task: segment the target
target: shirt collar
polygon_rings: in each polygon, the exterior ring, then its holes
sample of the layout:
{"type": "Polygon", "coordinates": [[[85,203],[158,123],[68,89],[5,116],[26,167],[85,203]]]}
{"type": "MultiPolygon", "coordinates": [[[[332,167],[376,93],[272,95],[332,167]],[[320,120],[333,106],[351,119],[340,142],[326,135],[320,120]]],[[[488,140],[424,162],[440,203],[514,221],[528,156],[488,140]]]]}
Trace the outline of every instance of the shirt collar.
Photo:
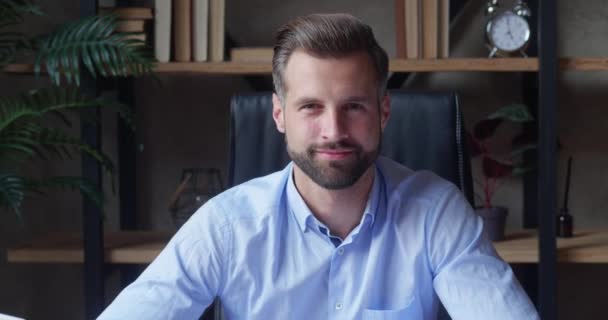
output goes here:
{"type": "MultiPolygon", "coordinates": [[[[302,231],[306,231],[308,226],[314,226],[315,228],[322,225],[314,216],[296,188],[293,176],[293,165],[291,165],[288,171],[289,175],[286,188],[288,210],[294,214],[296,220],[302,231]]],[[[366,206],[360,223],[363,224],[369,218],[369,227],[373,226],[377,211],[379,207],[381,175],[377,166],[376,165],[374,178],[366,206]]]]}

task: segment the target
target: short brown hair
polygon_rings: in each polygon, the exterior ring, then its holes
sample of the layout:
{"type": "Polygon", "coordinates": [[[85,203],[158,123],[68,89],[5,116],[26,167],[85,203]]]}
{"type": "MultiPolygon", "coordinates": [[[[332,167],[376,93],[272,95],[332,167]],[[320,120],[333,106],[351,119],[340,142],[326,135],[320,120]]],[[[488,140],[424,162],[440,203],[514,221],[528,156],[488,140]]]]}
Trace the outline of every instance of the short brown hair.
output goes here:
{"type": "Polygon", "coordinates": [[[292,53],[298,48],[320,57],[333,57],[338,58],[359,51],[363,51],[368,53],[375,68],[378,87],[379,98],[385,95],[388,72],[388,57],[384,49],[380,47],[375,38],[371,27],[352,15],[346,14],[314,14],[295,18],[288,22],[277,31],[272,64],[272,72],[275,91],[283,102],[286,90],[283,75],[288,61],[292,53]]]}

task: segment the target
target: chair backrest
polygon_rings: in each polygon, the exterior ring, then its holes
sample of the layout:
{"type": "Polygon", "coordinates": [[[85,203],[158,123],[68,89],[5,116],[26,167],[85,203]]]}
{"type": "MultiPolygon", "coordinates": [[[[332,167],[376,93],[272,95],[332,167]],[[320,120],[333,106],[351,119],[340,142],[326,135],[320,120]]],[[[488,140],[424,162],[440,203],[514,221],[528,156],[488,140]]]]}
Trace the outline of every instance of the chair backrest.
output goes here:
{"type": "MultiPolygon", "coordinates": [[[[391,99],[391,116],[383,134],[381,154],[390,158],[414,170],[427,169],[452,182],[461,189],[469,201],[473,205],[473,194],[470,161],[467,151],[463,119],[459,107],[457,95],[453,93],[417,92],[395,90],[389,92],[391,99]]],[[[253,178],[265,175],[282,169],[290,160],[286,151],[283,134],[277,131],[272,116],[272,94],[267,92],[234,96],[231,102],[229,185],[233,186],[253,178]]]]}

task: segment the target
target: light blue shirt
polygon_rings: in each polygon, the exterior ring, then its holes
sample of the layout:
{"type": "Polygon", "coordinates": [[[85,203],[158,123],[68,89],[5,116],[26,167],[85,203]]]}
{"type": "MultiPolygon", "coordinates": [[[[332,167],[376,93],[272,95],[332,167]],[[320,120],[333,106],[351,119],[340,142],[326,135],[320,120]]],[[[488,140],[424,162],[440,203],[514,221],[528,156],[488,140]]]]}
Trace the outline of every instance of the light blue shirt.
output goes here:
{"type": "Polygon", "coordinates": [[[491,243],[482,234],[482,221],[473,211],[459,190],[452,184],[427,171],[414,172],[386,158],[378,158],[373,186],[361,222],[345,239],[334,238],[311,212],[296,189],[292,177],[292,163],[281,171],[231,188],[209,201],[179,230],[160,254],[136,281],[122,291],[98,319],[197,319],[216,296],[222,301],[225,318],[233,319],[435,319],[440,300],[454,319],[539,319],[535,309],[515,278],[509,266],[496,253],[491,243]]]}

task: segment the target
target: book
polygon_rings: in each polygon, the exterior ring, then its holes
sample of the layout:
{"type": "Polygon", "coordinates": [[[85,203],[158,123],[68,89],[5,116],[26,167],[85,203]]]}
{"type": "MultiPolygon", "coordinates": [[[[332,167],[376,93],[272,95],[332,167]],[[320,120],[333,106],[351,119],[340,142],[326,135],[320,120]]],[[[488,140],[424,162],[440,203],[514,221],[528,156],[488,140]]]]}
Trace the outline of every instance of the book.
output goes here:
{"type": "MultiPolygon", "coordinates": [[[[153,12],[152,8],[142,7],[100,7],[98,11],[101,14],[105,14],[114,13],[118,15],[119,19],[125,20],[132,19],[140,19],[149,20],[153,19],[153,12]]],[[[163,1],[171,2],[167,0],[163,1]]]]}
{"type": "Polygon", "coordinates": [[[192,36],[193,60],[197,62],[207,61],[208,57],[208,44],[209,4],[209,0],[193,0],[192,4],[193,8],[193,15],[192,19],[193,21],[192,36]]]}
{"type": "Polygon", "coordinates": [[[191,20],[191,0],[174,0],[173,5],[174,5],[173,12],[173,25],[174,47],[174,55],[175,61],[182,62],[187,62],[191,61],[191,55],[192,51],[191,46],[191,29],[192,25],[191,20]]]}
{"type": "Polygon", "coordinates": [[[439,0],[439,20],[438,53],[439,57],[444,58],[449,58],[449,41],[450,19],[450,13],[449,15],[450,7],[450,0],[439,0]]]}
{"type": "Polygon", "coordinates": [[[405,0],[395,0],[395,25],[396,47],[396,58],[401,59],[405,59],[407,55],[406,56],[406,52],[405,17],[405,0]]]}
{"type": "Polygon", "coordinates": [[[231,61],[238,62],[259,62],[268,63],[272,62],[273,55],[274,51],[272,47],[240,47],[238,48],[234,48],[230,51],[231,61]]]}
{"type": "Polygon", "coordinates": [[[421,4],[420,6],[420,0],[405,0],[405,17],[406,51],[406,57],[409,59],[417,59],[421,57],[420,34],[420,24],[419,20],[421,4]]]}
{"type": "Polygon", "coordinates": [[[145,20],[118,20],[116,26],[115,31],[120,32],[143,32],[145,31],[144,26],[145,28],[145,20]]]}
{"type": "Polygon", "coordinates": [[[225,0],[209,0],[209,10],[210,14],[209,19],[209,55],[210,61],[217,62],[224,60],[224,46],[225,28],[224,24],[225,18],[225,0]]]}
{"type": "Polygon", "coordinates": [[[422,44],[422,58],[429,59],[436,59],[438,55],[438,45],[439,9],[438,0],[424,0],[422,3],[422,36],[421,40],[422,44]]]}
{"type": "Polygon", "coordinates": [[[154,22],[154,47],[155,57],[159,62],[164,63],[169,62],[171,49],[171,25],[172,15],[171,11],[172,3],[168,0],[155,0],[155,7],[154,11],[155,15],[154,22]]]}
{"type": "Polygon", "coordinates": [[[138,40],[145,42],[146,42],[147,38],[147,37],[145,33],[138,33],[136,34],[130,34],[125,36],[125,38],[129,39],[138,40]]]}

